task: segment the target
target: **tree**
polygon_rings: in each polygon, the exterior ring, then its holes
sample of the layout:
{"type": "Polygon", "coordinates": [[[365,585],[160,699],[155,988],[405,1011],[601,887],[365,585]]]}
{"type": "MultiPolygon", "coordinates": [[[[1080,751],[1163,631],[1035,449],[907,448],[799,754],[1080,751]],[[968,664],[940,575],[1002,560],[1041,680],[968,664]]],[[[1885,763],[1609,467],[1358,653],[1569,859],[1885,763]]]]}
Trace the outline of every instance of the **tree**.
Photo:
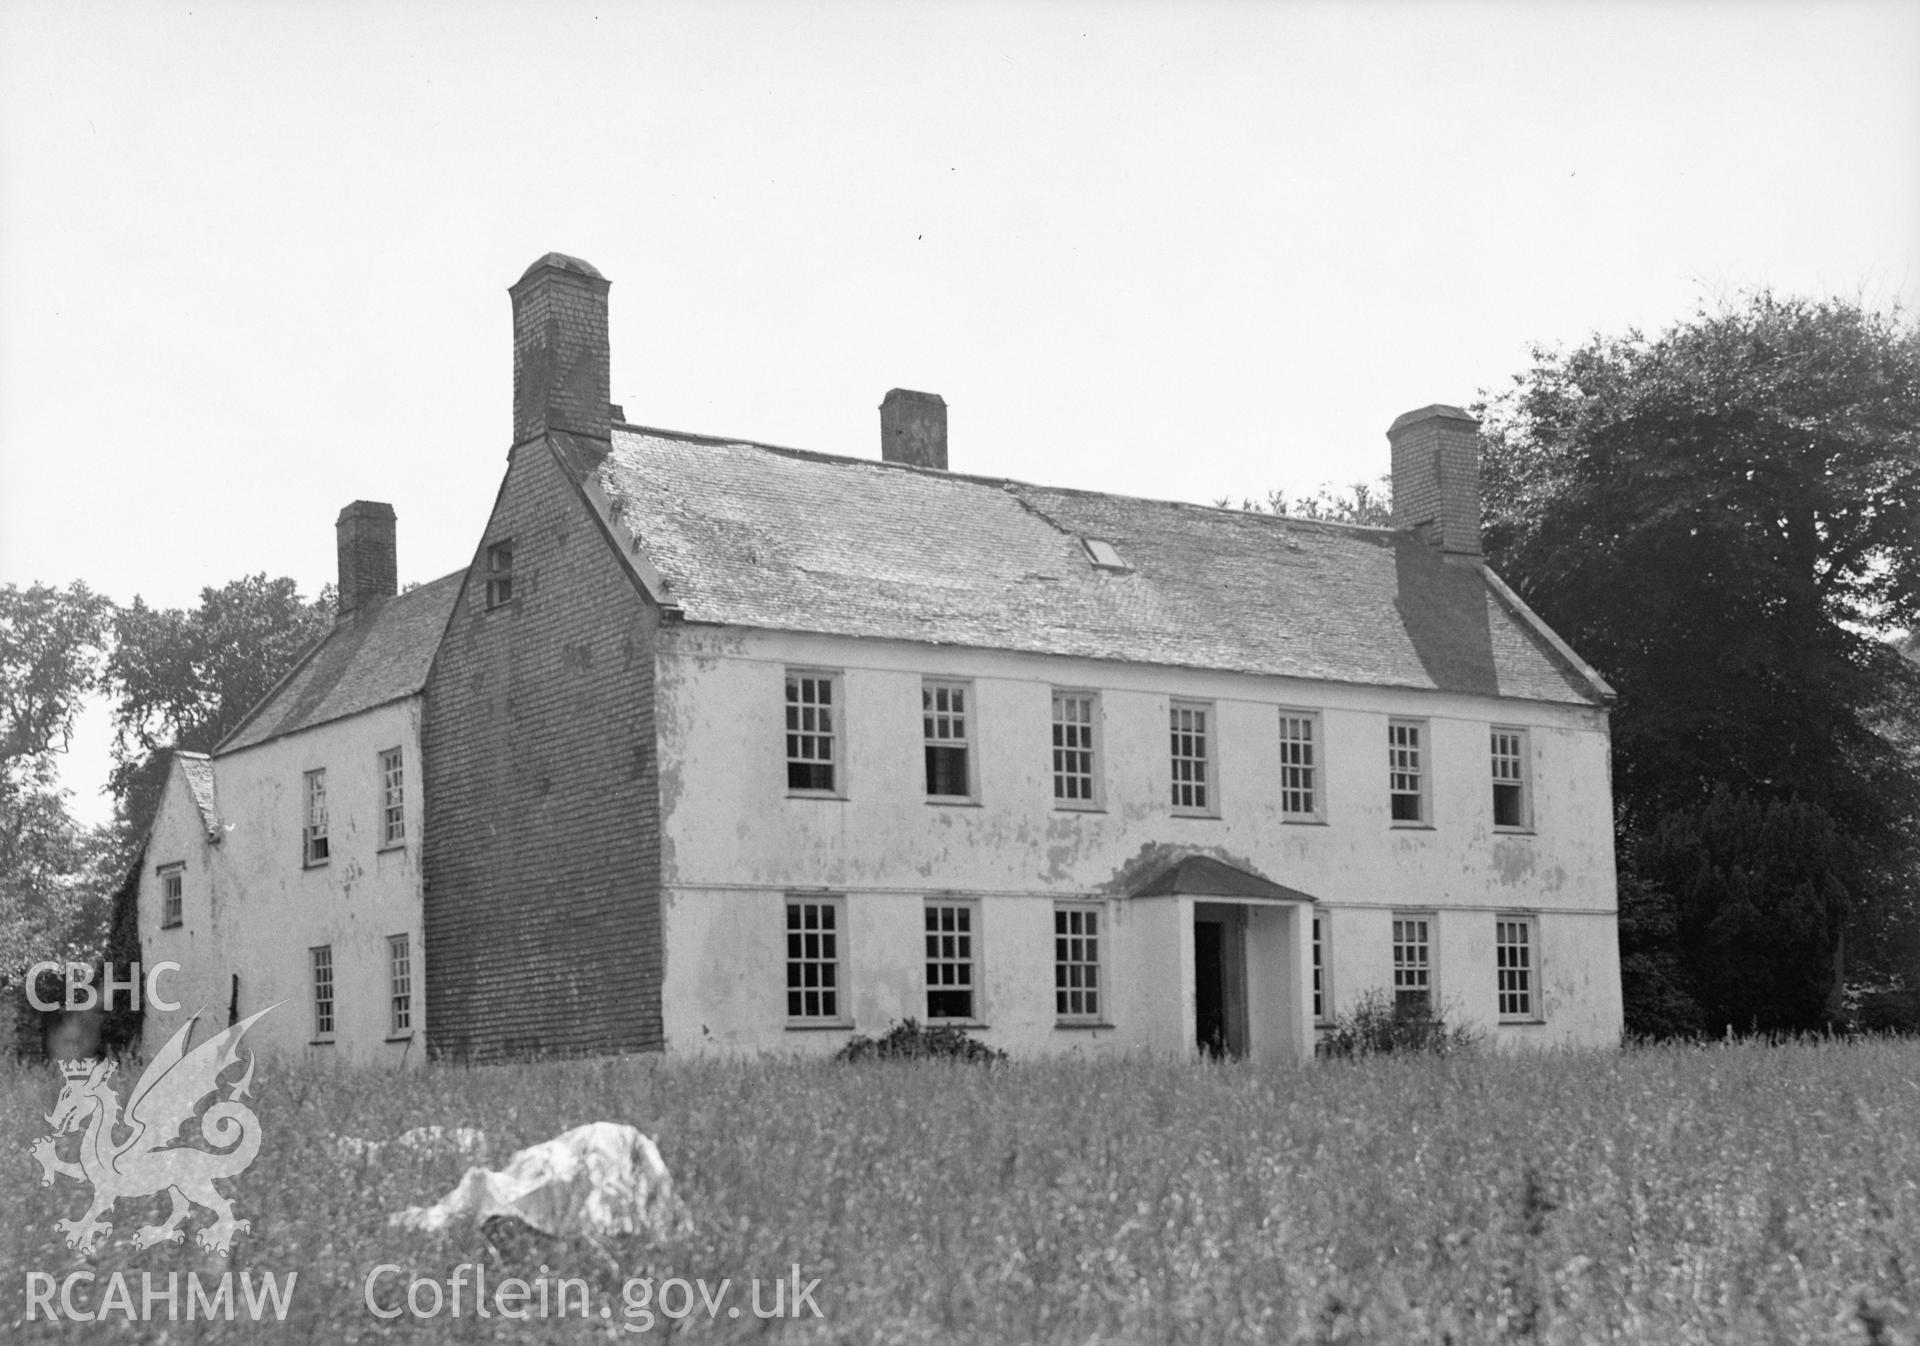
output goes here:
{"type": "MultiPolygon", "coordinates": [[[[1920,670],[1900,657],[1889,636],[1920,618],[1920,328],[1844,301],[1815,302],[1760,294],[1649,339],[1637,332],[1564,351],[1541,351],[1509,391],[1482,404],[1487,548],[1491,564],[1615,686],[1615,780],[1625,844],[1654,837],[1716,855],[1715,811],[1796,806],[1796,827],[1818,830],[1823,815],[1845,844],[1822,849],[1824,874],[1804,876],[1820,904],[1846,896],[1856,917],[1883,915],[1903,901],[1895,876],[1909,874],[1920,835],[1920,777],[1884,725],[1920,702],[1920,670]]],[[[1715,860],[1725,878],[1668,896],[1711,906],[1724,934],[1763,908],[1741,866],[1715,860]]],[[[1678,928],[1668,948],[1698,987],[1707,946],[1678,928]]],[[[1776,977],[1782,1019],[1751,1005],[1758,1022],[1807,1024],[1806,1001],[1776,977]]],[[[1720,950],[1739,949],[1765,972],[1770,957],[1728,935],[1720,950]]],[[[1675,863],[1661,862],[1658,883],[1677,884],[1675,863]]],[[[1840,923],[1828,922],[1823,939],[1837,946],[1840,923]]]]}
{"type": "MultiPolygon", "coordinates": [[[[1324,484],[1312,495],[1289,498],[1283,489],[1271,490],[1264,502],[1243,498],[1240,508],[1246,511],[1313,520],[1386,527],[1391,521],[1391,481],[1383,477],[1372,483],[1354,482],[1342,492],[1324,484]]],[[[1232,508],[1229,497],[1220,497],[1213,502],[1220,508],[1232,508]]]]}
{"type": "Polygon", "coordinates": [[[64,590],[37,583],[23,590],[11,584],[0,587],[0,944],[9,965],[0,968],[0,979],[12,978],[37,957],[66,956],[104,933],[104,891],[96,879],[112,865],[107,840],[75,825],[56,781],[53,756],[65,748],[84,697],[96,687],[111,602],[77,582],[64,590]]]}
{"type": "Polygon", "coordinates": [[[135,834],[143,833],[157,804],[169,758],[167,748],[209,752],[284,675],[331,624],[333,605],[330,586],[311,604],[300,597],[294,580],[257,574],[202,591],[199,605],[191,610],[150,608],[139,597],[114,615],[115,646],[106,663],[104,680],[115,700],[115,764],[109,784],[135,834]]]}

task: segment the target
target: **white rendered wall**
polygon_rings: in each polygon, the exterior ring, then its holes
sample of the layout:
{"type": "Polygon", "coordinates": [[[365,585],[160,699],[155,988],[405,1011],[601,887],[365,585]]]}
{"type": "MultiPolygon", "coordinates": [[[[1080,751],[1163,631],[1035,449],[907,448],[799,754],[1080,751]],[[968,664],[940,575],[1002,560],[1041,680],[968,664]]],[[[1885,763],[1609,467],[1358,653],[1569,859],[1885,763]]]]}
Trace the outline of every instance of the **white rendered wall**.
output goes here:
{"type": "MultiPolygon", "coordinates": [[[[1620,1018],[1608,747],[1604,714],[1587,707],[779,633],[668,627],[658,677],[667,952],[666,1015],[670,1050],[822,1050],[846,1035],[788,1030],[780,991],[782,895],[807,888],[845,895],[851,932],[848,969],[857,1031],[881,1033],[898,1017],[925,1018],[918,904],[940,893],[980,898],[986,1040],[1024,1054],[1134,1048],[1189,1051],[1193,1016],[1191,905],[1124,898],[1172,850],[1197,849],[1316,897],[1330,921],[1331,988],[1337,1008],[1391,981],[1390,916],[1396,908],[1436,913],[1435,972],[1442,1000],[1505,1043],[1601,1043],[1616,1040],[1620,1018]],[[790,798],[785,787],[783,689],[788,667],[840,674],[844,799],[790,798]],[[1058,899],[1104,901],[1111,1032],[1058,1028],[1052,1014],[1051,912],[1058,899]],[[975,802],[929,804],[924,794],[919,690],[924,676],[971,680],[975,802]],[[1054,808],[1050,770],[1051,694],[1056,687],[1099,692],[1101,811],[1054,808]],[[1218,817],[1175,817],[1168,801],[1168,698],[1212,701],[1218,817]],[[1538,916],[1543,1022],[1495,1026],[1492,929],[1496,911],[1538,916]],[[1298,824],[1280,817],[1279,707],[1320,712],[1324,821],[1298,824]],[[1386,786],[1388,718],[1421,719],[1431,782],[1429,827],[1392,827],[1386,786]],[[1488,743],[1492,724],[1526,728],[1533,828],[1522,835],[1493,829],[1488,743]]],[[[1261,911],[1249,926],[1249,956],[1287,963],[1304,989],[1311,981],[1307,927],[1261,911]]],[[[1298,1041],[1304,1009],[1267,1006],[1267,1036],[1298,1041]]]]}
{"type": "Polygon", "coordinates": [[[141,881],[139,911],[142,949],[148,961],[175,960],[183,969],[162,986],[182,1009],[147,1014],[143,1043],[149,1052],[166,1040],[185,1017],[206,1006],[195,1040],[226,1025],[233,974],[240,977],[239,1016],[285,1001],[248,1033],[248,1044],[362,1063],[417,1064],[423,1059],[426,972],[421,934],[419,700],[413,698],[213,759],[217,805],[225,834],[216,846],[197,841],[201,820],[176,769],[151,836],[141,881]],[[302,864],[305,772],[327,771],[330,853],[325,865],[302,864]],[[381,752],[397,747],[403,752],[405,841],[384,845],[381,752]],[[389,936],[409,938],[411,957],[411,1030],[391,1031],[389,936]],[[335,1031],[331,1042],[316,1041],[311,948],[330,944],[333,954],[335,1031]],[[187,863],[182,926],[162,930],[157,868],[177,859],[187,863]]]}

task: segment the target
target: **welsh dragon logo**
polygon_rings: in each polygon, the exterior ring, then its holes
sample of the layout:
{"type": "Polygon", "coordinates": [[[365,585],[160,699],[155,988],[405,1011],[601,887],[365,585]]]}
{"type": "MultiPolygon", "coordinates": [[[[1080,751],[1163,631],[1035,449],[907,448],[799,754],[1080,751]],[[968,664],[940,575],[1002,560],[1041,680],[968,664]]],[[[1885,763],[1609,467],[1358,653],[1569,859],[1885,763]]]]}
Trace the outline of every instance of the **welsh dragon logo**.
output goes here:
{"type": "Polygon", "coordinates": [[[70,1248],[90,1254],[114,1226],[103,1219],[119,1199],[169,1193],[173,1208],[165,1223],[144,1225],[132,1238],[136,1248],[186,1240],[181,1225],[195,1204],[217,1217],[196,1236],[200,1247],[217,1254],[229,1254],[234,1233],[251,1230],[250,1221],[235,1218],[233,1204],[215,1188],[214,1181],[242,1173],[257,1155],[261,1137],[260,1119],[239,1098],[248,1096],[255,1061],[249,1051],[244,1074],[222,1086],[221,1075],[239,1062],[238,1044],[249,1028],[277,1004],[238,1022],[189,1051],[187,1045],[198,1015],[182,1026],[148,1064],[126,1101],[125,1114],[111,1084],[117,1066],[109,1060],[62,1062],[67,1081],[47,1119],[55,1132],[36,1141],[30,1150],[43,1169],[43,1186],[50,1186],[58,1175],[93,1184],[93,1201],[82,1217],[55,1222],[70,1248]],[[199,1118],[201,1137],[218,1151],[193,1147],[182,1140],[181,1132],[209,1097],[215,1100],[199,1118]],[[60,1136],[84,1128],[77,1163],[61,1160],[56,1149],[60,1136]]]}

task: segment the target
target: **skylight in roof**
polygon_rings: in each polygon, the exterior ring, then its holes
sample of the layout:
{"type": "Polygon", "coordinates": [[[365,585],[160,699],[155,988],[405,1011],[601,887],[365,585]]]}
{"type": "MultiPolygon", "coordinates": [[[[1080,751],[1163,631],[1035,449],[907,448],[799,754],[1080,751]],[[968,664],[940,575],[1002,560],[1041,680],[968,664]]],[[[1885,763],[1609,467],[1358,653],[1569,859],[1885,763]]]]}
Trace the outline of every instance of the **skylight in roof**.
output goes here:
{"type": "Polygon", "coordinates": [[[1096,538],[1082,538],[1083,545],[1094,565],[1103,569],[1122,571],[1132,569],[1120,555],[1110,541],[1096,538]]]}

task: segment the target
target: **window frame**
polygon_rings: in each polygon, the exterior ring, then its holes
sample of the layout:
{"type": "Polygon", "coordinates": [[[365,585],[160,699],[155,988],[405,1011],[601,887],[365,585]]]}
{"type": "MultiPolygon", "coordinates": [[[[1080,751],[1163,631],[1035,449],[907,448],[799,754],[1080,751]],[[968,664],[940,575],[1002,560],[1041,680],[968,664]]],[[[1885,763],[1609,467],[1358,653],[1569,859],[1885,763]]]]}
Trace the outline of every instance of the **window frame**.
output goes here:
{"type": "Polygon", "coordinates": [[[403,847],[406,841],[405,818],[405,779],[403,746],[396,746],[380,752],[377,756],[381,795],[381,851],[403,847]]]}
{"type": "Polygon", "coordinates": [[[980,921],[981,903],[975,898],[948,895],[927,897],[923,901],[921,960],[927,1023],[985,1027],[983,996],[984,966],[980,921]],[[966,963],[969,976],[965,986],[969,999],[969,1013],[964,1016],[935,1013],[933,997],[937,990],[944,991],[956,989],[960,983],[943,981],[937,986],[931,973],[935,964],[966,963]],[[930,940],[949,935],[967,937],[966,957],[941,957],[927,947],[930,940]],[[939,910],[965,911],[968,917],[966,930],[942,930],[927,926],[927,918],[939,910]]]}
{"type": "Polygon", "coordinates": [[[387,1037],[389,1041],[411,1038],[414,1034],[413,1017],[414,1004],[412,943],[410,934],[394,934],[387,938],[389,1021],[387,1037]]]}
{"type": "Polygon", "coordinates": [[[1310,926],[1312,981],[1312,1018],[1315,1025],[1326,1025],[1334,1022],[1330,911],[1317,906],[1311,909],[1310,926]]]}
{"type": "Polygon", "coordinates": [[[337,972],[331,943],[309,947],[309,982],[311,995],[313,1042],[317,1044],[335,1042],[338,1022],[337,972]]]}
{"type": "Polygon", "coordinates": [[[928,676],[922,678],[922,757],[924,796],[926,803],[940,805],[978,804],[980,798],[978,760],[978,704],[972,679],[928,676]],[[929,769],[927,754],[935,750],[952,751],[956,745],[965,755],[966,793],[935,793],[931,789],[933,772],[929,769]],[[962,732],[958,738],[929,737],[928,730],[935,720],[961,720],[962,732]],[[960,710],[938,710],[938,698],[941,691],[961,694],[960,710]]]}
{"type": "Polygon", "coordinates": [[[1388,820],[1393,828],[1430,829],[1434,826],[1432,815],[1432,775],[1430,721],[1407,717],[1391,717],[1388,721],[1388,820]],[[1410,797],[1417,799],[1418,817],[1409,819],[1394,817],[1395,799],[1410,797]],[[1408,774],[1415,776],[1418,788],[1413,793],[1396,787],[1396,778],[1408,774]],[[1399,754],[1409,750],[1414,754],[1412,773],[1405,772],[1399,754]],[[1415,737],[1410,745],[1396,742],[1397,731],[1411,731],[1415,737]]]}
{"type": "Polygon", "coordinates": [[[1522,912],[1497,912],[1495,916],[1495,937],[1494,942],[1496,1021],[1503,1024],[1541,1023],[1545,1021],[1544,1008],[1541,997],[1538,914],[1522,912]],[[1523,989],[1509,990],[1508,974],[1518,971],[1524,978],[1523,989]],[[1509,963],[1507,951],[1514,948],[1522,950],[1525,962],[1517,967],[1509,963]],[[1525,1008],[1517,1010],[1508,1010],[1508,996],[1525,996],[1525,1008]],[[1508,939],[1509,927],[1520,932],[1522,938],[1516,943],[1508,939]]]}
{"type": "Polygon", "coordinates": [[[330,832],[330,816],[325,767],[305,771],[303,775],[302,798],[302,824],[301,833],[303,869],[327,866],[331,857],[330,832]],[[319,807],[317,824],[315,804],[317,797],[319,807]]]}
{"type": "Polygon", "coordinates": [[[1220,798],[1217,741],[1218,730],[1217,709],[1215,701],[1171,696],[1169,700],[1169,758],[1170,808],[1175,817],[1218,818],[1220,814],[1220,798]],[[1199,730],[1203,750],[1198,757],[1178,753],[1178,737],[1184,734],[1191,735],[1194,730],[1180,728],[1178,717],[1183,711],[1204,715],[1204,727],[1199,730]],[[1182,784],[1191,787],[1198,783],[1204,801],[1201,805],[1178,803],[1182,784]],[[1178,768],[1181,762],[1198,762],[1201,768],[1199,781],[1181,781],[1178,768]]]}
{"type": "Polygon", "coordinates": [[[1056,1026],[1066,1028],[1103,1027],[1112,1025],[1107,1012],[1110,987],[1106,961],[1107,931],[1106,909],[1104,903],[1074,900],[1061,900],[1054,902],[1052,925],[1055,1015],[1056,1026]],[[1076,993],[1091,996],[1093,1009],[1077,1011],[1061,1008],[1062,998],[1070,999],[1076,993]],[[1072,957],[1075,941],[1093,943],[1091,957],[1072,957]],[[1081,986],[1071,986],[1073,969],[1091,970],[1091,979],[1083,977],[1081,986]],[[1072,929],[1077,919],[1082,929],[1072,929]]]}
{"type": "Polygon", "coordinates": [[[1424,993],[1426,1009],[1430,1014],[1436,1012],[1438,1004],[1437,964],[1434,954],[1436,935],[1434,914],[1430,912],[1394,911],[1391,916],[1392,988],[1396,1013],[1400,1010],[1402,994],[1424,993]],[[1411,930],[1403,933],[1402,925],[1420,925],[1419,939],[1411,939],[1411,930]],[[1419,949],[1419,959],[1403,958],[1403,950],[1419,949]],[[1419,985],[1412,984],[1417,976],[1419,985]]]}
{"type": "Polygon", "coordinates": [[[847,736],[844,674],[840,671],[801,666],[784,668],[781,701],[784,769],[786,773],[786,796],[790,798],[846,799],[848,795],[846,742],[847,736]],[[797,764],[816,766],[823,762],[831,769],[833,785],[826,788],[796,786],[792,784],[792,768],[797,764]],[[788,739],[828,739],[834,755],[824,759],[794,756],[788,739]],[[809,680],[827,684],[828,700],[808,702],[789,698],[788,691],[809,680]],[[823,733],[816,725],[811,729],[798,727],[797,716],[810,707],[816,711],[823,706],[831,713],[831,726],[823,733]],[[797,715],[789,715],[790,707],[797,715]]]}
{"type": "Polygon", "coordinates": [[[177,861],[158,865],[155,871],[160,881],[160,929],[174,929],[184,925],[184,861],[177,861]]]}
{"type": "Polygon", "coordinates": [[[1324,739],[1323,717],[1320,711],[1282,706],[1278,712],[1280,783],[1279,802],[1282,822],[1290,824],[1324,824],[1327,817],[1325,786],[1324,739]],[[1288,796],[1302,787],[1289,785],[1289,771],[1303,771],[1309,774],[1305,788],[1313,807],[1307,811],[1289,810],[1288,796]],[[1308,760],[1303,764],[1289,761],[1289,748],[1304,741],[1289,736],[1289,722],[1304,722],[1310,735],[1305,741],[1308,760]]]}
{"type": "Polygon", "coordinates": [[[514,599],[514,539],[509,537],[487,545],[485,552],[484,589],[485,610],[490,612],[510,606],[514,599]]]}
{"type": "Polygon", "coordinates": [[[1105,804],[1102,767],[1103,737],[1101,730],[1102,707],[1098,691],[1078,688],[1054,687],[1050,697],[1049,745],[1050,758],[1048,775],[1052,807],[1057,810],[1083,812],[1103,811],[1105,804]],[[1085,774],[1086,796],[1078,798],[1063,797],[1058,791],[1063,778],[1080,779],[1081,772],[1061,773],[1060,758],[1067,752],[1085,752],[1089,767],[1085,774]],[[1066,700],[1085,701],[1088,717],[1083,723],[1061,719],[1061,705],[1066,700]],[[1063,731],[1084,726],[1086,738],[1084,747],[1066,745],[1061,742],[1063,731]]]}
{"type": "Polygon", "coordinates": [[[848,979],[850,960],[845,896],[837,893],[792,892],[785,895],[781,905],[781,935],[785,946],[780,962],[782,970],[781,994],[786,998],[785,1025],[788,1030],[848,1029],[854,1026],[848,979]],[[799,993],[803,1001],[806,991],[829,989],[795,984],[793,979],[796,962],[801,966],[830,964],[834,971],[835,1012],[831,1014],[794,1014],[792,997],[799,993]],[[824,927],[807,928],[803,910],[809,906],[834,913],[830,934],[836,946],[831,957],[806,957],[804,942],[806,935],[827,933],[824,927]],[[802,955],[796,960],[792,951],[792,941],[797,934],[802,940],[802,955]],[[795,908],[802,909],[802,925],[794,926],[795,908]]]}
{"type": "Polygon", "coordinates": [[[1489,765],[1492,789],[1491,800],[1493,827],[1496,832],[1513,834],[1533,832],[1533,793],[1531,787],[1531,759],[1529,734],[1525,727],[1495,724],[1490,727],[1489,747],[1490,751],[1489,765]],[[1517,790],[1519,822],[1505,823],[1500,822],[1500,792],[1503,787],[1517,790]],[[1502,754],[1500,740],[1504,735],[1514,740],[1511,754],[1502,754]],[[1502,762],[1510,762],[1516,774],[1502,777],[1502,762]]]}

